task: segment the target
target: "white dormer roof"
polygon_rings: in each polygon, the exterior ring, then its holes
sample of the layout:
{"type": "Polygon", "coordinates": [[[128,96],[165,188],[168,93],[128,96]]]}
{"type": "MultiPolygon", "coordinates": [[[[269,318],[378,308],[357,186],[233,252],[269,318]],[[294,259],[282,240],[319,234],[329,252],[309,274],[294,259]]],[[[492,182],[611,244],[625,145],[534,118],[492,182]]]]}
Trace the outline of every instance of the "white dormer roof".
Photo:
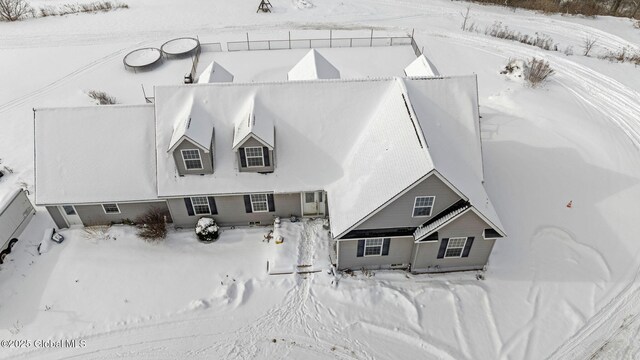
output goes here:
{"type": "Polygon", "coordinates": [[[174,124],[171,140],[169,144],[168,152],[172,151],[181,143],[186,139],[206,152],[209,152],[213,135],[213,122],[211,117],[207,115],[205,111],[199,111],[200,106],[190,98],[179,112],[174,124]]]}
{"type": "Polygon", "coordinates": [[[411,77],[436,77],[440,76],[439,72],[433,64],[422,54],[407,66],[404,70],[406,76],[411,77]]]}
{"type": "Polygon", "coordinates": [[[288,80],[306,80],[329,79],[340,79],[340,73],[330,62],[314,49],[311,49],[288,73],[288,80]]]}
{"type": "Polygon", "coordinates": [[[249,137],[253,137],[271,150],[274,148],[274,123],[272,117],[265,111],[260,111],[259,104],[257,104],[254,97],[251,97],[246,103],[239,114],[235,124],[233,144],[233,150],[236,151],[249,137]]]}
{"type": "Polygon", "coordinates": [[[197,83],[212,83],[229,82],[233,82],[234,76],[222,66],[218,63],[214,61],[208,65],[202,73],[198,78],[197,83]]]}

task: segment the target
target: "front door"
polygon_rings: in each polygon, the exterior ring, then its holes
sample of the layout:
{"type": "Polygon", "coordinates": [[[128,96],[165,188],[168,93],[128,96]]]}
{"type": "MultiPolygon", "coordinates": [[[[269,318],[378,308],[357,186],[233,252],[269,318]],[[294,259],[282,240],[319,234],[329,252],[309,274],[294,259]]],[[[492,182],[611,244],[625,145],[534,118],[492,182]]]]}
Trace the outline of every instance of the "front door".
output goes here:
{"type": "Polygon", "coordinates": [[[305,216],[317,216],[325,214],[325,195],[323,191],[316,191],[312,192],[302,192],[303,214],[305,216]]]}
{"type": "Polygon", "coordinates": [[[65,219],[70,227],[76,225],[83,225],[82,221],[81,220],[76,211],[75,207],[71,205],[64,205],[59,207],[61,212],[65,218],[65,219]]]}

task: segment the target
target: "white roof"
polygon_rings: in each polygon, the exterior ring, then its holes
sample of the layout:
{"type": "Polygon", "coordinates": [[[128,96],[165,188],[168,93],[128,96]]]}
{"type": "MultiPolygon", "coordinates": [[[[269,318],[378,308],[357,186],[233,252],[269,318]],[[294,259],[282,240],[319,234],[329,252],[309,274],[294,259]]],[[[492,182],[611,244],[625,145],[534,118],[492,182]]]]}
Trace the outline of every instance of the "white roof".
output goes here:
{"type": "Polygon", "coordinates": [[[337,236],[389,202],[398,194],[435,170],[470,200],[487,219],[500,229],[500,224],[483,187],[475,76],[426,79],[394,79],[290,82],[283,83],[217,84],[163,87],[156,88],[157,140],[160,150],[167,141],[166,129],[182,104],[192,100],[203,104],[203,109],[215,123],[216,139],[216,167],[213,175],[180,177],[176,172],[174,162],[170,154],[158,152],[158,193],[160,197],[212,194],[234,194],[266,191],[280,193],[327,189],[332,232],[337,236]],[[250,114],[255,114],[255,125],[260,124],[261,118],[271,119],[268,124],[278,129],[276,152],[277,163],[273,174],[238,173],[236,155],[228,150],[248,133],[237,131],[250,124],[250,114]]]}
{"type": "Polygon", "coordinates": [[[448,77],[441,82],[438,78],[419,80],[409,80],[405,81],[409,98],[418,118],[421,129],[426,139],[431,157],[438,173],[467,198],[473,207],[500,232],[504,232],[502,225],[482,183],[483,179],[482,147],[480,136],[477,92],[475,76],[448,77]]]}
{"type": "Polygon", "coordinates": [[[210,63],[200,75],[197,80],[198,83],[205,83],[228,82],[233,82],[234,76],[221,65],[214,61],[210,63]]]}
{"type": "Polygon", "coordinates": [[[394,81],[393,79],[359,81],[322,81],[234,84],[204,84],[156,87],[156,99],[158,196],[163,197],[175,197],[203,194],[237,194],[251,192],[273,192],[280,193],[321,190],[342,177],[347,170],[342,166],[356,139],[363,133],[380,100],[394,81]],[[179,177],[172,155],[166,152],[170,139],[174,119],[180,111],[180,105],[191,100],[203,104],[204,109],[214,121],[215,135],[215,167],[213,175],[179,177]],[[256,125],[264,115],[272,119],[277,135],[274,172],[267,175],[253,173],[239,172],[236,153],[232,151],[237,118],[244,112],[255,97],[256,125]]]}
{"type": "Polygon", "coordinates": [[[329,79],[340,79],[340,72],[324,57],[315,49],[311,49],[288,73],[288,80],[306,80],[329,79]]]}
{"type": "Polygon", "coordinates": [[[408,65],[404,70],[406,76],[413,77],[435,77],[440,76],[439,72],[433,64],[428,60],[424,54],[422,54],[408,65]]]}
{"type": "Polygon", "coordinates": [[[502,226],[482,184],[483,174],[475,76],[442,78],[411,78],[235,84],[223,83],[156,87],[155,97],[155,147],[153,142],[154,126],[153,105],[126,107],[117,106],[47,110],[39,110],[36,117],[36,200],[41,204],[140,200],[169,197],[238,194],[256,192],[288,193],[326,189],[333,236],[339,236],[390,202],[399,194],[434,172],[471,202],[472,210],[502,232],[502,226]],[[166,151],[179,134],[196,137],[215,128],[215,173],[201,176],[179,176],[172,153],[166,151]],[[276,148],[274,173],[266,174],[239,172],[234,146],[251,134],[276,148]],[[185,125],[186,114],[191,114],[191,124],[185,125]],[[277,146],[273,133],[278,128],[277,146]]]}
{"type": "Polygon", "coordinates": [[[202,110],[202,106],[192,101],[188,101],[182,105],[181,110],[177,115],[174,125],[170,143],[167,151],[171,151],[185,139],[198,146],[208,153],[213,135],[213,122],[206,112],[202,110]]]}
{"type": "Polygon", "coordinates": [[[253,96],[246,101],[244,108],[243,106],[236,118],[232,148],[235,152],[249,137],[253,137],[269,148],[274,150],[275,140],[275,133],[273,120],[268,111],[264,111],[259,102],[258,103],[253,96]]]}
{"type": "Polygon", "coordinates": [[[44,204],[91,203],[148,200],[157,198],[156,187],[156,171],[154,129],[154,105],[121,106],[120,105],[46,109],[37,109],[35,120],[35,168],[36,204],[44,204]]]}
{"type": "Polygon", "coordinates": [[[402,80],[397,79],[389,83],[388,89],[379,98],[379,104],[364,130],[359,134],[353,134],[354,144],[343,162],[343,175],[333,184],[327,187],[329,210],[333,235],[338,236],[434,169],[433,164],[426,148],[424,141],[416,131],[416,127],[403,99],[402,80]]]}

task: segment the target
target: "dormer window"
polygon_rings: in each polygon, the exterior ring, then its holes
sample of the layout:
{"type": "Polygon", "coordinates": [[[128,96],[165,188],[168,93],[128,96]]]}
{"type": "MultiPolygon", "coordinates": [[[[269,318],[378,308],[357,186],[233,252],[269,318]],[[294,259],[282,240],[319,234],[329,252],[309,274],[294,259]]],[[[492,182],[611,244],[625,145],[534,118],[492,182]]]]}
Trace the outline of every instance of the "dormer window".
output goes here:
{"type": "Polygon", "coordinates": [[[248,167],[265,167],[264,160],[263,147],[245,147],[245,154],[248,167]]]}
{"type": "Polygon", "coordinates": [[[197,149],[186,149],[181,151],[182,155],[184,164],[185,165],[185,169],[190,170],[198,170],[203,168],[199,150],[197,149]]]}

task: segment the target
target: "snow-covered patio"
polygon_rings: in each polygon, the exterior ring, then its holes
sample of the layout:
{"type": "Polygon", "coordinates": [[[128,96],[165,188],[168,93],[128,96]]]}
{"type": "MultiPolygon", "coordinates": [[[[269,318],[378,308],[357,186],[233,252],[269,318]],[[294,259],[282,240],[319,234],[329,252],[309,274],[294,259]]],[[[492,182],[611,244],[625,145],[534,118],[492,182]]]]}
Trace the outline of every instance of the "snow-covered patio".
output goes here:
{"type": "Polygon", "coordinates": [[[272,238],[269,242],[270,248],[268,263],[268,272],[273,275],[282,274],[319,272],[330,268],[329,248],[332,241],[328,230],[328,220],[320,218],[315,219],[305,218],[294,222],[287,220],[281,220],[280,227],[276,226],[273,231],[272,238]],[[278,242],[281,236],[282,242],[278,242]]]}

